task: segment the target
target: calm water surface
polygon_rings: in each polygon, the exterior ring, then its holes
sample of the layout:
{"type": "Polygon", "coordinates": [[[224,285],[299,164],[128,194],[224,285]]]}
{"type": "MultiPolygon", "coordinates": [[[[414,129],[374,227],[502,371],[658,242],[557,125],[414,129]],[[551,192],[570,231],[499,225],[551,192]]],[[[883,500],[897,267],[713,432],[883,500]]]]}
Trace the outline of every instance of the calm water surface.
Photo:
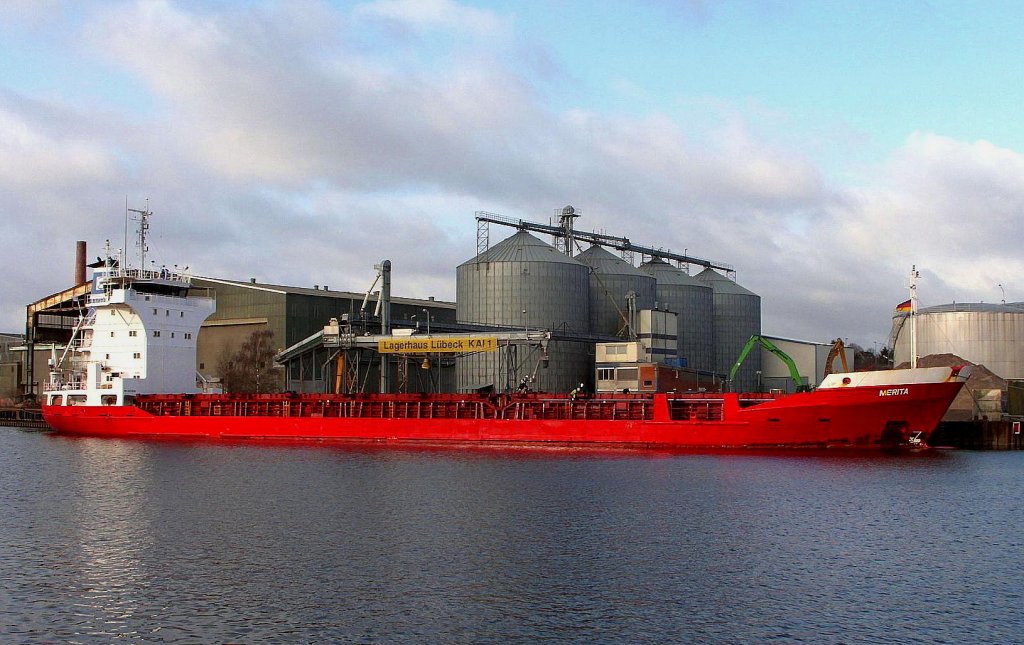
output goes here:
{"type": "Polygon", "coordinates": [[[1024,511],[1021,499],[1024,453],[935,452],[907,457],[806,453],[677,454],[625,452],[423,449],[325,445],[280,446],[76,439],[0,427],[0,635],[3,642],[550,642],[1024,643],[1024,511]]]}

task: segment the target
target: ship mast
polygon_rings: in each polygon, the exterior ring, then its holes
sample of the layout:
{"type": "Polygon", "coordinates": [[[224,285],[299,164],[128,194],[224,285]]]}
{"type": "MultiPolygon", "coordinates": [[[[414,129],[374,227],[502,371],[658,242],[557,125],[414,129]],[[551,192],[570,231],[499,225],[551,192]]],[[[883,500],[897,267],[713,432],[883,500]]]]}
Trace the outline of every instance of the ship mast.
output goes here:
{"type": "Polygon", "coordinates": [[[911,306],[910,319],[911,327],[910,350],[910,367],[916,369],[918,360],[916,321],[918,307],[917,284],[917,280],[919,273],[916,269],[916,265],[912,265],[912,269],[910,275],[910,296],[911,306]]]}
{"type": "Polygon", "coordinates": [[[140,270],[145,270],[146,266],[145,262],[148,249],[146,238],[149,228],[149,219],[152,215],[152,211],[150,211],[148,206],[149,200],[146,199],[146,209],[141,209],[127,208],[127,212],[136,214],[138,223],[138,239],[137,243],[139,247],[140,270]]]}

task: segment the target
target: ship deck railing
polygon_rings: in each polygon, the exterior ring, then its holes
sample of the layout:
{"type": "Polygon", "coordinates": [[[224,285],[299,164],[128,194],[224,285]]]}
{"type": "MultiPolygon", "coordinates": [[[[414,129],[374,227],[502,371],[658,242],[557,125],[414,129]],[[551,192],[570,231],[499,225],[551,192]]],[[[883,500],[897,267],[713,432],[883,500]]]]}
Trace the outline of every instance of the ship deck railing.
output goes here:
{"type": "MultiPolygon", "coordinates": [[[[195,395],[144,395],[137,397],[136,406],[156,416],[192,416],[384,419],[474,419],[545,420],[652,420],[655,415],[655,396],[651,394],[604,394],[580,397],[540,394],[486,396],[450,394],[398,394],[386,395],[364,394],[266,394],[241,395],[220,394],[199,394],[195,395]]],[[[722,421],[726,402],[723,394],[667,394],[668,418],[675,421],[706,422],[722,421]]],[[[766,394],[743,400],[744,407],[776,398],[766,394]]]]}
{"type": "Polygon", "coordinates": [[[57,391],[84,390],[86,387],[86,380],[53,380],[47,382],[44,386],[44,391],[57,391]]]}

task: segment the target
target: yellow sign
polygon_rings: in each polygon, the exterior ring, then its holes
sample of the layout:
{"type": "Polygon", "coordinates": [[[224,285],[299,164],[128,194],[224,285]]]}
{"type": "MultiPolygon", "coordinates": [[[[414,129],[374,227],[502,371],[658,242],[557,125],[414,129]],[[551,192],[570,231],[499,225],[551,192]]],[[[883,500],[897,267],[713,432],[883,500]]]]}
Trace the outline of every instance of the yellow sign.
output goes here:
{"type": "Polygon", "coordinates": [[[497,350],[498,345],[496,337],[443,337],[431,338],[407,338],[383,340],[378,342],[378,352],[383,353],[452,353],[475,352],[492,352],[497,350]]]}

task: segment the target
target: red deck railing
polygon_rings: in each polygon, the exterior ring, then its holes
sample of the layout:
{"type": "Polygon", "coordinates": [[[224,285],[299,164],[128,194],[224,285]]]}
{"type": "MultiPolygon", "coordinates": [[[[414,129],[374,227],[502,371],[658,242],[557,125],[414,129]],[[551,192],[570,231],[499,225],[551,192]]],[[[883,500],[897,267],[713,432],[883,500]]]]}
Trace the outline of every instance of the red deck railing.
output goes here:
{"type": "MultiPolygon", "coordinates": [[[[447,394],[426,395],[422,394],[255,394],[251,395],[145,395],[137,397],[136,403],[139,408],[158,416],[296,417],[418,419],[613,420],[651,420],[654,416],[655,394],[605,394],[574,398],[564,395],[536,394],[491,396],[447,394]]],[[[723,419],[724,395],[713,393],[666,395],[669,419],[683,421],[718,421],[723,419]]],[[[775,398],[770,395],[745,395],[740,405],[747,407],[775,398]]]]}

